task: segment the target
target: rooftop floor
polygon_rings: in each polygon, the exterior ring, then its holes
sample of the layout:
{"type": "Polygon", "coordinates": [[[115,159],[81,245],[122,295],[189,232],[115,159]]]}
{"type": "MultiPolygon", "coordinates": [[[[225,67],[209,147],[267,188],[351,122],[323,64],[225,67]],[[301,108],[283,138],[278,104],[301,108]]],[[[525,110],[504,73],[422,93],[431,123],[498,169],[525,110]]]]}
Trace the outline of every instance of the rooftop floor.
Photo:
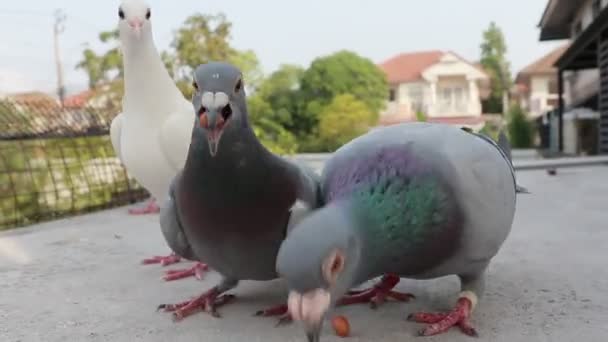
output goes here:
{"type": "MultiPolygon", "coordinates": [[[[214,342],[245,341],[252,342],[307,341],[297,325],[274,328],[275,319],[252,317],[254,311],[280,302],[286,292],[281,282],[245,282],[235,291],[239,301],[220,309],[224,318],[218,319],[199,313],[175,324],[167,313],[155,311],[157,304],[180,301],[201,293],[219,278],[211,272],[202,282],[191,278],[168,283],[160,280],[164,268],[156,265],[145,266],[138,264],[142,258],[169,252],[160,233],[157,215],[139,217],[126,215],[126,207],[89,215],[51,222],[0,234],[0,337],[7,342],[46,341],[210,341],[214,342]]],[[[402,281],[400,288],[414,293],[418,297],[410,303],[388,303],[374,311],[363,305],[337,309],[349,318],[353,335],[348,341],[562,341],[605,341],[608,333],[608,167],[560,170],[555,177],[540,171],[521,171],[517,181],[533,193],[519,196],[515,222],[510,236],[490,267],[486,291],[471,320],[481,336],[473,340],[454,329],[442,336],[428,338],[414,337],[421,325],[405,321],[408,314],[416,310],[449,310],[458,291],[458,281],[454,276],[428,281],[402,281]]],[[[343,341],[334,335],[329,325],[325,323],[323,341],[343,341]]],[[[172,267],[186,266],[190,263],[181,263],[172,267]]]]}

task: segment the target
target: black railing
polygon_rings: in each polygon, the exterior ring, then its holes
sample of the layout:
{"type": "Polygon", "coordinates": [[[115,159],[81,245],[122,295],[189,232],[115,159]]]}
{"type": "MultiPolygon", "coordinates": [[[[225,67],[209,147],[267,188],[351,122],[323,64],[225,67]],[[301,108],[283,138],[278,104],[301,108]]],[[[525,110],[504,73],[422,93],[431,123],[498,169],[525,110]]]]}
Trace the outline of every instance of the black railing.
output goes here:
{"type": "Polygon", "coordinates": [[[43,102],[17,102],[6,100],[0,102],[0,230],[38,222],[132,203],[147,197],[148,193],[129,176],[114,153],[108,134],[110,122],[119,110],[111,108],[79,108],[69,109],[43,102]]]}

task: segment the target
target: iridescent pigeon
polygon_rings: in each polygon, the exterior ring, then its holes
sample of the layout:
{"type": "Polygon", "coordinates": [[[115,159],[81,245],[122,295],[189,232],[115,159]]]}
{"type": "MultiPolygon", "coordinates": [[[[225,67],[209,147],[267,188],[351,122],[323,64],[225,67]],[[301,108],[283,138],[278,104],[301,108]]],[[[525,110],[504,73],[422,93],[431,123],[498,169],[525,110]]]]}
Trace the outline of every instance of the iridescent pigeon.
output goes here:
{"type": "Polygon", "coordinates": [[[469,320],[484,289],[484,281],[487,268],[510,232],[515,210],[517,188],[508,145],[504,136],[498,140],[503,147],[484,136],[470,133],[452,126],[426,123],[410,123],[381,128],[353,140],[336,151],[324,169],[321,183],[325,206],[304,217],[293,229],[282,245],[277,258],[277,271],[287,282],[290,289],[288,307],[293,319],[304,323],[309,341],[318,341],[322,322],[327,313],[349,289],[378,276],[383,276],[380,286],[370,289],[379,297],[389,296],[400,277],[426,279],[456,274],[460,279],[462,287],[455,308],[448,313],[417,313],[410,316],[411,320],[429,324],[420,335],[435,335],[457,325],[468,335],[477,335],[469,320]]]}

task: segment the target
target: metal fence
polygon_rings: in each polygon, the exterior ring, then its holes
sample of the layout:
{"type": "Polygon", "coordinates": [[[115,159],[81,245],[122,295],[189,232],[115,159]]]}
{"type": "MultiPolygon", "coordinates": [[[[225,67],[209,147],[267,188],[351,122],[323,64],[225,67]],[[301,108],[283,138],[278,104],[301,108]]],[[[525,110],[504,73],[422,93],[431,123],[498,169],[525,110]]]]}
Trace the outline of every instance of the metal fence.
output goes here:
{"type": "Polygon", "coordinates": [[[110,122],[119,111],[114,108],[79,108],[69,109],[43,102],[18,102],[5,100],[0,102],[0,230],[21,226],[56,218],[124,205],[146,198],[149,194],[130,177],[115,155],[108,134],[110,122]]]}

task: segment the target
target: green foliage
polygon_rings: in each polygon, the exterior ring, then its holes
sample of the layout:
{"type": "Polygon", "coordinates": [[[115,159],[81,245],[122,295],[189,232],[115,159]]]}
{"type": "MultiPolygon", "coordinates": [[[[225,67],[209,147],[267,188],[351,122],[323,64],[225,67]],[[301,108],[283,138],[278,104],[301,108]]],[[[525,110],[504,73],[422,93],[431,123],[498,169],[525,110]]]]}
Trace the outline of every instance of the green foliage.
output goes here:
{"type": "Polygon", "coordinates": [[[481,58],[480,62],[486,72],[489,73],[491,80],[491,92],[490,96],[485,102],[485,106],[487,111],[495,113],[503,113],[503,94],[507,94],[512,85],[512,81],[509,69],[509,63],[506,58],[507,49],[504,36],[500,28],[492,21],[487,30],[483,32],[483,40],[481,44],[481,58]]]}
{"type": "Polygon", "coordinates": [[[192,68],[210,61],[224,61],[229,59],[235,51],[229,44],[230,34],[232,25],[227,19],[224,14],[219,14],[215,15],[195,14],[187,18],[180,28],[176,32],[171,46],[174,48],[176,57],[182,65],[188,66],[192,68]]]}
{"type": "Polygon", "coordinates": [[[279,116],[273,107],[264,99],[258,94],[248,98],[248,106],[249,116],[254,129],[255,134],[264,146],[273,152],[279,154],[292,154],[296,152],[298,147],[295,136],[280,124],[279,116]]]}
{"type": "Polygon", "coordinates": [[[300,91],[301,102],[298,113],[293,119],[302,125],[297,128],[300,134],[310,134],[319,121],[319,109],[331,102],[336,96],[344,94],[351,94],[358,100],[365,104],[370,111],[377,117],[385,102],[388,91],[386,76],[372,61],[349,51],[340,51],[333,54],[315,59],[302,76],[300,91]]]}
{"type": "Polygon", "coordinates": [[[514,105],[509,109],[508,118],[508,122],[507,126],[510,142],[513,148],[528,148],[532,147],[534,128],[532,124],[528,119],[526,114],[519,105],[514,105]]]}
{"type": "Polygon", "coordinates": [[[95,88],[98,83],[105,78],[104,71],[102,65],[102,61],[100,57],[91,49],[88,48],[83,51],[83,58],[76,66],[77,69],[83,69],[87,73],[88,77],[88,85],[90,89],[95,88]]]}
{"type": "Polygon", "coordinates": [[[251,50],[239,51],[230,45],[232,24],[222,12],[216,15],[200,14],[195,14],[187,18],[183,24],[176,32],[171,45],[174,51],[175,60],[178,61],[177,66],[180,71],[180,79],[191,79],[192,72],[198,65],[213,61],[228,61],[241,69],[244,75],[244,81],[247,86],[255,88],[261,77],[261,71],[259,61],[255,53],[251,50]]]}
{"type": "Polygon", "coordinates": [[[427,120],[427,116],[424,112],[418,111],[416,113],[416,120],[420,122],[426,122],[427,120]]]}
{"type": "Polygon", "coordinates": [[[497,126],[490,123],[485,123],[483,127],[480,129],[479,133],[481,133],[491,138],[495,141],[499,140],[498,139],[499,129],[497,126]]]}
{"type": "Polygon", "coordinates": [[[298,106],[299,96],[298,92],[300,81],[304,71],[301,67],[292,65],[281,65],[278,69],[261,82],[256,92],[257,96],[271,107],[273,119],[288,130],[296,134],[298,133],[298,123],[294,118],[298,110],[298,106]]]}
{"type": "Polygon", "coordinates": [[[112,204],[120,205],[128,203],[129,197],[124,195],[130,191],[142,189],[133,180],[129,179],[115,156],[108,136],[94,137],[47,139],[22,141],[0,141],[0,230],[15,226],[33,223],[43,219],[58,217],[103,207],[108,207],[112,204]]]}
{"type": "Polygon", "coordinates": [[[94,89],[100,84],[114,79],[121,78],[123,74],[123,68],[121,55],[119,50],[118,29],[111,31],[104,31],[99,34],[99,40],[106,45],[111,45],[103,54],[98,54],[89,48],[84,49],[82,60],[76,65],[76,69],[81,69],[88,75],[88,85],[90,89],[94,89]]]}
{"type": "Polygon", "coordinates": [[[321,111],[318,132],[320,141],[328,151],[333,151],[356,137],[368,131],[370,127],[377,123],[377,118],[365,103],[359,100],[354,96],[350,94],[343,94],[335,97],[332,102],[321,111]]]}

